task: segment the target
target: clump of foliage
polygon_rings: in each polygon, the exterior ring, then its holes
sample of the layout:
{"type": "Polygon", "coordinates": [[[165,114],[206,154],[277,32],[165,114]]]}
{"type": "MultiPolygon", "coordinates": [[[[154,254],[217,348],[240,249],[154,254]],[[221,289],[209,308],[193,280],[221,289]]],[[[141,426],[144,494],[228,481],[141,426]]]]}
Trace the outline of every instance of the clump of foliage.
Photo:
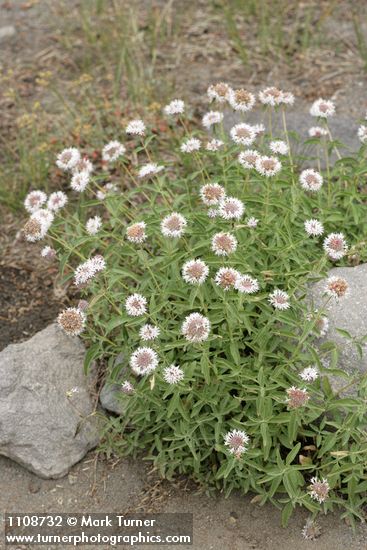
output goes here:
{"type": "MultiPolygon", "coordinates": [[[[176,100],[164,109],[171,128],[161,159],[151,158],[151,142],[160,138],[140,120],[130,121],[123,139],[109,143],[97,160],[98,170],[73,147],[60,153],[57,164],[71,177],[72,193],[80,195],[76,210],[73,199],[58,191],[48,198],[38,190],[27,196],[26,206],[32,215],[23,230],[28,241],[49,240],[41,255],[58,260],[66,281],[73,279],[85,300],[61,313],[58,322],[70,335],[82,333],[89,346],[84,367],[99,359],[106,363],[107,383],[121,383],[121,404],[124,414],[109,421],[103,446],[118,453],[142,453],[167,477],[186,473],[203,485],[223,489],[227,495],[234,489],[258,493],[261,505],[268,501],[283,507],[283,524],[298,504],[315,513],[339,507],[350,520],[363,517],[367,485],[365,470],[365,414],[366,382],[363,378],[350,380],[338,362],[338,351],[331,342],[319,343],[327,331],[326,304],[331,299],[342,300],[349,287],[344,279],[327,279],[324,305],[317,308],[306,296],[310,283],[325,276],[332,265],[353,265],[364,260],[367,225],[361,179],[367,168],[364,145],[356,155],[342,158],[339,151],[341,144],[332,139],[327,121],[335,110],[332,103],[320,99],[310,110],[320,125],[309,132],[313,136],[296,149],[287,130],[286,115],[294,96],[271,87],[259,94],[265,126],[240,123],[227,132],[225,122],[230,107],[244,119],[256,98],[244,90],[233,91],[223,83],[209,88],[209,97],[218,105],[203,117],[204,130],[191,129],[184,102],[176,100]],[[345,378],[346,388],[354,384],[354,397],[332,388],[330,376],[345,378]],[[273,134],[277,118],[282,121],[282,129],[273,134]],[[333,164],[330,159],[335,153],[339,159],[333,164]]],[[[364,126],[359,129],[360,140],[365,141],[364,126]]]]}

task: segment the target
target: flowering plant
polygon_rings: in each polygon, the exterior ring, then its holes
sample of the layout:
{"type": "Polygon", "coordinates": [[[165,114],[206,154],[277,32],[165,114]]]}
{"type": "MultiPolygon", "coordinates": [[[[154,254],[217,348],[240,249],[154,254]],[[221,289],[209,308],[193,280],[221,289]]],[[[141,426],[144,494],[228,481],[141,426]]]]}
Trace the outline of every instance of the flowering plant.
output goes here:
{"type": "MultiPolygon", "coordinates": [[[[94,360],[103,359],[108,381],[121,384],[120,400],[126,412],[109,422],[104,445],[122,453],[143,451],[164,476],[187,473],[203,484],[223,488],[227,494],[234,489],[257,492],[262,504],[269,500],[283,505],[283,524],[297,504],[315,513],[341,505],[349,518],[362,517],[361,509],[366,502],[364,408],[366,381],[356,379],[356,397],[352,398],[332,389],[330,375],[347,376],[338,366],[337,348],[331,343],[320,345],[317,340],[327,333],[328,321],[322,308],[318,310],[305,297],[310,283],[321,278],[336,261],[356,263],[365,258],[364,242],[367,226],[360,178],[367,168],[364,145],[354,157],[342,159],[326,121],[336,111],[333,102],[318,99],[310,110],[321,126],[311,128],[304,149],[315,147],[327,164],[322,170],[319,158],[293,154],[286,122],[286,109],[293,104],[294,95],[271,87],[260,92],[258,100],[268,126],[243,121],[256,102],[255,94],[220,83],[209,88],[208,95],[216,108],[203,115],[203,131],[191,129],[184,102],[176,99],[163,109],[169,122],[175,151],[161,152],[162,159],[152,159],[151,143],[155,137],[141,119],[128,122],[123,144],[115,139],[102,148],[98,169],[74,147],[61,151],[56,164],[70,179],[71,192],[81,197],[75,213],[65,193],[59,191],[48,197],[41,191],[31,191],[24,203],[31,216],[24,228],[25,238],[32,242],[48,239],[41,256],[58,261],[65,280],[71,279],[85,299],[60,313],[59,324],[69,335],[83,334],[89,346],[85,363],[86,370],[94,360]],[[239,123],[226,131],[226,114],[230,108],[238,113],[239,123]],[[284,127],[274,135],[272,123],[277,116],[284,127]],[[330,160],[332,152],[340,158],[332,167],[330,160]]],[[[348,280],[331,276],[325,286],[325,300],[342,300],[348,290],[348,280]]],[[[358,135],[363,143],[365,135],[360,128],[358,135]]]]}

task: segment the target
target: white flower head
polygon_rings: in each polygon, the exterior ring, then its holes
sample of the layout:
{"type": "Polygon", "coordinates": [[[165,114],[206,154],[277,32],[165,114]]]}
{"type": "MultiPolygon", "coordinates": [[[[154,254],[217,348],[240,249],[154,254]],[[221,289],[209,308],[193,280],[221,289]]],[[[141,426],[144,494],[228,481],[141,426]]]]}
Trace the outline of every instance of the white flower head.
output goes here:
{"type": "Polygon", "coordinates": [[[215,152],[219,150],[224,144],[225,143],[221,140],[213,138],[213,139],[206,143],[206,150],[211,152],[215,152]]]}
{"type": "Polygon", "coordinates": [[[31,219],[36,219],[38,220],[46,226],[47,226],[47,230],[50,227],[54,219],[54,213],[47,209],[40,209],[35,212],[31,215],[31,219]]]}
{"type": "Polygon", "coordinates": [[[200,191],[200,195],[203,203],[207,206],[215,206],[219,205],[221,201],[225,198],[225,190],[222,186],[217,183],[211,183],[205,185],[201,187],[200,191]]]}
{"type": "Polygon", "coordinates": [[[208,97],[210,101],[215,101],[219,103],[226,103],[232,90],[228,84],[223,82],[221,82],[213,85],[210,85],[207,91],[208,97]]]}
{"type": "Polygon", "coordinates": [[[113,162],[117,160],[117,159],[125,154],[126,150],[125,146],[118,141],[112,141],[107,144],[104,147],[102,151],[102,157],[103,161],[108,162],[113,162]]]}
{"type": "Polygon", "coordinates": [[[260,157],[261,156],[259,152],[255,150],[248,149],[244,151],[243,151],[239,154],[238,159],[239,163],[245,168],[247,169],[251,169],[255,168],[256,164],[256,162],[260,157]]]}
{"type": "Polygon", "coordinates": [[[236,198],[232,197],[226,197],[221,201],[219,209],[219,215],[223,218],[227,220],[233,219],[237,220],[241,219],[245,210],[245,206],[242,201],[236,198]]]}
{"type": "Polygon", "coordinates": [[[269,296],[269,301],[272,306],[276,309],[281,310],[287,310],[290,306],[289,299],[289,295],[285,292],[278,289],[274,290],[269,296]]]}
{"type": "Polygon", "coordinates": [[[93,172],[94,168],[92,163],[87,157],[83,157],[76,163],[72,170],[72,174],[79,173],[88,173],[89,175],[93,172]]]}
{"type": "Polygon", "coordinates": [[[259,98],[260,102],[264,105],[268,105],[274,107],[281,105],[293,105],[294,101],[294,95],[290,92],[285,92],[275,87],[269,87],[259,92],[259,98]]]}
{"type": "Polygon", "coordinates": [[[84,262],[77,267],[74,273],[74,282],[76,286],[80,286],[85,284],[91,280],[95,276],[96,272],[95,267],[93,262],[89,259],[84,262]]]}
{"type": "Polygon", "coordinates": [[[308,133],[311,138],[316,138],[314,137],[320,138],[328,135],[328,133],[326,129],[322,127],[316,126],[309,128],[308,133]]]}
{"type": "Polygon", "coordinates": [[[229,448],[229,452],[239,458],[243,453],[247,451],[249,441],[249,437],[245,431],[239,430],[234,429],[234,430],[227,432],[224,437],[224,444],[229,448]]]}
{"type": "Polygon", "coordinates": [[[252,294],[258,292],[259,288],[259,284],[257,280],[246,274],[244,275],[240,275],[237,279],[234,286],[236,290],[237,290],[241,293],[248,294],[252,294]]]}
{"type": "Polygon", "coordinates": [[[161,231],[164,236],[172,238],[177,238],[181,237],[184,233],[186,229],[187,224],[187,220],[180,213],[174,212],[163,219],[161,223],[161,231]]]}
{"type": "Polygon", "coordinates": [[[230,267],[222,267],[218,269],[218,270],[215,276],[214,280],[217,286],[220,286],[224,291],[228,291],[235,288],[238,280],[242,275],[236,270],[230,267]]]}
{"type": "Polygon", "coordinates": [[[312,105],[310,109],[310,114],[315,117],[322,118],[327,118],[335,114],[335,104],[331,101],[320,98],[315,101],[312,105]]]}
{"type": "Polygon", "coordinates": [[[74,169],[76,165],[81,159],[81,154],[77,148],[72,147],[63,150],[62,152],[58,154],[56,162],[57,166],[61,169],[65,171],[69,171],[74,169]]]}
{"type": "Polygon", "coordinates": [[[314,366],[310,366],[303,369],[299,374],[300,378],[305,381],[307,382],[311,382],[315,381],[318,377],[319,373],[318,369],[314,366]]]}
{"type": "Polygon", "coordinates": [[[223,118],[223,113],[222,113],[218,111],[210,111],[204,115],[202,119],[202,123],[204,127],[208,129],[212,126],[221,122],[222,122],[223,118]]]}
{"type": "Polygon", "coordinates": [[[259,222],[259,220],[257,218],[253,217],[249,217],[246,222],[246,226],[250,228],[256,228],[259,222]]]}
{"type": "Polygon", "coordinates": [[[192,343],[197,343],[202,342],[208,339],[210,331],[210,323],[209,319],[199,313],[192,313],[186,317],[182,325],[181,330],[182,333],[187,340],[192,343]]]}
{"type": "Polygon", "coordinates": [[[231,139],[237,144],[246,146],[250,146],[255,140],[257,135],[253,127],[246,123],[240,123],[231,128],[230,133],[231,139]]]}
{"type": "Polygon", "coordinates": [[[348,295],[350,291],[348,282],[344,278],[336,276],[332,276],[327,279],[325,289],[325,294],[336,300],[340,300],[348,295]]]}
{"type": "Polygon", "coordinates": [[[309,493],[310,497],[314,500],[319,501],[317,502],[322,503],[329,497],[330,486],[326,478],[320,479],[316,477],[312,477],[310,482],[309,493]]]}
{"type": "Polygon", "coordinates": [[[252,110],[256,102],[256,99],[254,94],[244,89],[239,89],[237,90],[230,90],[228,97],[228,102],[232,108],[236,111],[242,112],[246,112],[252,110]]]}
{"type": "Polygon", "coordinates": [[[83,332],[86,320],[86,314],[77,308],[70,307],[61,312],[58,316],[57,321],[59,325],[68,335],[77,336],[83,332]]]}
{"type": "Polygon", "coordinates": [[[93,266],[94,269],[96,273],[102,271],[106,268],[106,264],[104,259],[103,256],[99,255],[96,255],[89,260],[93,266]]]}
{"type": "Polygon", "coordinates": [[[129,381],[125,380],[121,385],[121,391],[125,394],[130,395],[134,393],[134,387],[129,381]]]}
{"type": "Polygon", "coordinates": [[[80,171],[82,172],[77,172],[73,174],[70,184],[70,186],[74,191],[79,192],[83,192],[86,188],[90,180],[90,173],[86,171],[80,171]]]}
{"type": "Polygon", "coordinates": [[[211,248],[216,255],[221,256],[227,256],[232,253],[236,251],[238,243],[237,239],[233,235],[229,233],[220,232],[213,236],[211,244],[211,248]]]}
{"type": "Polygon", "coordinates": [[[363,125],[361,125],[358,129],[358,137],[359,139],[363,144],[367,142],[367,126],[363,125]]]}
{"type": "Polygon", "coordinates": [[[272,153],[277,154],[283,155],[287,155],[289,151],[289,149],[288,145],[285,141],[279,140],[275,140],[270,142],[269,147],[272,153]]]}
{"type": "Polygon", "coordinates": [[[22,231],[25,238],[28,242],[35,242],[43,239],[46,235],[52,223],[54,216],[51,211],[45,209],[41,209],[34,212],[24,226],[22,231]]]}
{"type": "Polygon", "coordinates": [[[140,328],[139,332],[140,338],[144,341],[149,341],[157,339],[160,333],[160,331],[159,327],[149,324],[145,324],[140,328]]]}
{"type": "Polygon", "coordinates": [[[169,104],[165,106],[163,110],[166,115],[172,115],[183,114],[185,109],[185,105],[183,100],[178,99],[174,99],[176,100],[172,100],[169,104]]]}
{"type": "Polygon", "coordinates": [[[262,175],[266,177],[271,177],[276,175],[280,171],[282,167],[281,162],[277,158],[273,157],[264,156],[260,156],[256,161],[255,166],[257,171],[262,175]]]}
{"type": "Polygon", "coordinates": [[[307,169],[302,171],[299,178],[302,188],[306,190],[306,191],[315,192],[319,191],[321,189],[323,182],[323,178],[320,173],[313,169],[307,169]]]}
{"type": "Polygon", "coordinates": [[[51,260],[55,258],[56,256],[56,250],[49,246],[44,246],[46,247],[42,248],[41,253],[40,252],[41,257],[51,260]]]}
{"type": "Polygon", "coordinates": [[[208,208],[207,214],[210,219],[212,219],[216,218],[220,216],[219,210],[215,208],[210,208],[209,210],[208,208]]]}
{"type": "Polygon", "coordinates": [[[184,374],[183,370],[179,367],[173,364],[171,366],[167,367],[163,370],[163,377],[166,382],[171,385],[174,385],[178,383],[184,379],[184,374]]]}
{"type": "Polygon", "coordinates": [[[197,151],[201,148],[201,142],[199,139],[195,138],[189,138],[183,143],[182,144],[180,148],[181,152],[186,153],[191,153],[197,151]]]}
{"type": "Polygon", "coordinates": [[[47,200],[47,196],[45,192],[38,190],[34,190],[36,191],[31,191],[26,197],[24,203],[25,208],[29,213],[33,213],[40,209],[45,203],[47,200]]]}
{"type": "Polygon", "coordinates": [[[315,310],[314,314],[308,314],[307,316],[307,320],[311,320],[314,321],[314,329],[313,333],[319,337],[325,337],[329,329],[329,319],[324,315],[318,315],[318,310],[315,310]]]}
{"type": "Polygon", "coordinates": [[[95,216],[93,217],[88,219],[86,223],[86,230],[89,235],[96,235],[102,226],[102,221],[100,216],[95,216]]]}
{"type": "Polygon", "coordinates": [[[323,224],[319,221],[315,219],[309,219],[304,222],[304,224],[305,230],[308,236],[313,237],[319,236],[323,234],[324,233],[324,229],[323,224]]]}
{"type": "Polygon", "coordinates": [[[147,311],[147,301],[145,297],[138,293],[134,293],[127,298],[125,304],[125,308],[129,316],[139,316],[144,315],[147,311]]]}
{"type": "Polygon", "coordinates": [[[129,226],[126,231],[126,237],[128,241],[139,244],[145,241],[147,237],[146,232],[145,234],[146,224],[145,222],[138,222],[129,226]]]}
{"type": "Polygon", "coordinates": [[[348,246],[345,237],[343,233],[331,233],[324,239],[323,247],[329,258],[335,261],[340,259],[345,256],[348,250],[348,246]]]}
{"type": "Polygon", "coordinates": [[[40,221],[31,217],[25,224],[22,230],[25,239],[30,243],[34,243],[44,238],[47,232],[47,227],[40,221]]]}
{"type": "Polygon", "coordinates": [[[99,272],[104,270],[106,266],[105,261],[102,256],[98,255],[92,257],[81,264],[77,267],[74,273],[74,282],[76,286],[83,285],[87,283],[99,272]]]}
{"type": "Polygon", "coordinates": [[[47,204],[47,209],[56,212],[62,208],[67,204],[68,200],[67,196],[64,192],[60,191],[56,191],[58,192],[53,192],[49,197],[47,204]]]}
{"type": "Polygon", "coordinates": [[[159,362],[157,353],[151,348],[147,347],[140,347],[131,355],[130,360],[130,365],[134,373],[138,375],[145,375],[150,373],[154,371],[157,367],[159,362]]]}
{"type": "Polygon", "coordinates": [[[209,269],[207,265],[202,260],[198,259],[194,259],[187,262],[183,265],[182,272],[182,276],[185,282],[195,285],[200,285],[204,283],[207,278],[209,273],[209,269]]]}
{"type": "Polygon", "coordinates": [[[141,119],[136,119],[129,122],[125,130],[127,134],[131,135],[135,135],[144,136],[146,129],[146,127],[144,123],[141,119]]]}
{"type": "Polygon", "coordinates": [[[164,167],[159,165],[155,163],[148,163],[144,165],[139,169],[138,176],[139,178],[143,178],[156,175],[164,169],[164,167]]]}

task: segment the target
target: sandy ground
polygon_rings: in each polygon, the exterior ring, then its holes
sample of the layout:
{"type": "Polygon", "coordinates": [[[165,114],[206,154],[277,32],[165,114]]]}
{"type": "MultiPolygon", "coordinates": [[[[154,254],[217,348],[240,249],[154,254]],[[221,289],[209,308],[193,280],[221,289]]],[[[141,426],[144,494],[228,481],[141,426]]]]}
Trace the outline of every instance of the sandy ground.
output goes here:
{"type": "MultiPolygon", "coordinates": [[[[233,495],[227,499],[220,495],[209,497],[198,492],[182,480],[176,484],[160,480],[155,473],[149,472],[145,463],[139,460],[121,460],[115,464],[97,459],[93,451],[81,462],[72,468],[68,476],[58,480],[42,480],[6,458],[0,458],[0,512],[44,512],[90,513],[113,512],[121,514],[132,513],[188,512],[193,514],[194,524],[194,540],[192,548],[199,550],[291,550],[363,550],[367,548],[367,526],[361,526],[355,535],[335,513],[318,519],[322,535],[315,541],[304,540],[301,536],[301,531],[307,517],[307,511],[296,511],[285,530],[280,525],[280,512],[270,505],[261,507],[251,502],[252,496],[233,495]]],[[[172,549],[178,546],[160,545],[154,547],[172,549]]],[[[86,549],[94,546],[79,546],[86,549]]],[[[98,546],[104,550],[108,547],[98,546]]],[[[46,548],[40,545],[39,550],[46,548]]]]}

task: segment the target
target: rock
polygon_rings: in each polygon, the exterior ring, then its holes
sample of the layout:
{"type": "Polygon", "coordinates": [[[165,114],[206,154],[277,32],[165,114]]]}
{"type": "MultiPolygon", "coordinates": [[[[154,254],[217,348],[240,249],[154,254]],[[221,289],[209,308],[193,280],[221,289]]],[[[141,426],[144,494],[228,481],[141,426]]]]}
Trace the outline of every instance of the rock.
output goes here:
{"type": "MultiPolygon", "coordinates": [[[[100,402],[103,408],[118,415],[122,415],[125,413],[127,402],[130,397],[121,391],[121,383],[128,378],[129,370],[126,366],[122,366],[120,369],[117,382],[113,383],[109,381],[105,382],[100,393],[100,402]]],[[[124,363],[124,356],[121,352],[116,358],[114,364],[114,368],[124,363]]]]}
{"type": "MultiPolygon", "coordinates": [[[[320,345],[327,340],[335,343],[339,351],[339,358],[337,367],[351,376],[360,374],[361,376],[367,372],[367,346],[363,344],[363,354],[361,358],[355,345],[345,336],[339,333],[336,329],[346,330],[352,337],[359,338],[367,335],[367,263],[354,267],[338,267],[330,270],[329,276],[339,276],[344,278],[348,281],[351,293],[337,302],[330,299],[325,309],[326,314],[329,320],[329,330],[326,336],[320,340],[320,345]]],[[[323,295],[326,280],[322,280],[313,285],[310,294],[316,308],[321,308],[326,299],[323,295]]],[[[338,390],[348,383],[348,379],[331,375],[329,379],[334,390],[338,390]]],[[[352,387],[348,393],[354,392],[352,387]]]]}
{"type": "MultiPolygon", "coordinates": [[[[308,133],[308,129],[313,126],[320,126],[321,124],[313,117],[308,112],[310,106],[303,106],[298,109],[295,107],[287,109],[286,114],[286,122],[293,151],[298,154],[306,152],[307,156],[318,156],[316,145],[308,145],[307,149],[303,145],[304,140],[309,139],[308,133]],[[302,138],[299,144],[295,139],[291,132],[296,132],[302,138]]],[[[328,122],[333,139],[342,143],[348,148],[339,147],[342,156],[350,156],[350,151],[358,151],[361,145],[357,135],[359,125],[357,121],[353,121],[347,116],[338,114],[330,118],[328,122]]],[[[256,108],[243,118],[238,114],[229,110],[225,112],[224,124],[227,131],[235,125],[241,122],[248,122],[251,124],[264,123],[267,134],[269,131],[269,122],[268,115],[256,108]]],[[[274,138],[284,139],[283,123],[280,112],[274,112],[272,118],[272,133],[274,138]]],[[[324,157],[322,152],[321,157],[321,166],[324,166],[324,157]]],[[[333,154],[330,160],[336,160],[335,154],[333,154]]],[[[251,148],[256,149],[256,143],[251,148]]]]}
{"type": "Polygon", "coordinates": [[[123,415],[126,409],[127,402],[130,397],[121,391],[121,384],[111,384],[107,382],[103,387],[100,393],[100,402],[103,408],[118,415],[123,415]]]}
{"type": "Polygon", "coordinates": [[[0,41],[4,39],[6,39],[12,37],[16,34],[16,30],[14,26],[10,25],[6,26],[0,27],[0,41]]]}
{"type": "Polygon", "coordinates": [[[68,337],[56,324],[52,324],[24,343],[10,345],[0,353],[0,454],[11,458],[39,476],[45,478],[58,478],[66,475],[70,467],[79,461],[88,450],[96,446],[99,440],[96,416],[90,416],[94,409],[88,386],[88,380],[83,373],[84,346],[78,338],[68,337]]]}

